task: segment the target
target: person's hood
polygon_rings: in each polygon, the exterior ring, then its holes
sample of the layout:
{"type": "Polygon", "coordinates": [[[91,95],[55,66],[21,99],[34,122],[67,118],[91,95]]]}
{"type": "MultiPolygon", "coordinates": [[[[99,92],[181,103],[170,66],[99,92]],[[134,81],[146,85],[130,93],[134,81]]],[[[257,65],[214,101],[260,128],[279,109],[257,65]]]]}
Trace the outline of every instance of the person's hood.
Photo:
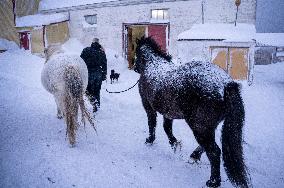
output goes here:
{"type": "Polygon", "coordinates": [[[97,42],[93,42],[91,45],[92,48],[97,49],[101,49],[103,47],[97,42]]]}

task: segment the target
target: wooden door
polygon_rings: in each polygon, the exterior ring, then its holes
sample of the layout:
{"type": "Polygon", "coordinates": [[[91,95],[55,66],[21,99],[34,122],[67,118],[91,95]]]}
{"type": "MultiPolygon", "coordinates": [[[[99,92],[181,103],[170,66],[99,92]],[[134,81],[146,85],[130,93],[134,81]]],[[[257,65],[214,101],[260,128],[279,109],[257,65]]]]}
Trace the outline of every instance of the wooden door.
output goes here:
{"type": "Polygon", "coordinates": [[[228,61],[228,48],[223,48],[219,47],[221,48],[211,48],[211,54],[213,63],[217,65],[227,72],[228,68],[227,66],[228,64],[227,59],[228,61]]]}
{"type": "Polygon", "coordinates": [[[248,79],[248,68],[249,58],[248,53],[249,49],[247,48],[241,48],[221,47],[215,47],[211,48],[211,59],[213,63],[217,65],[223,69],[235,80],[244,80],[248,79]]]}
{"type": "Polygon", "coordinates": [[[133,57],[132,50],[133,52],[132,35],[132,28],[130,27],[128,27],[127,34],[128,32],[127,39],[127,44],[126,42],[127,48],[127,53],[128,67],[130,70],[133,66],[133,57]]]}
{"type": "Polygon", "coordinates": [[[231,48],[229,49],[230,59],[228,69],[228,73],[230,74],[233,79],[240,80],[246,80],[248,75],[248,48],[231,48]]]}
{"type": "Polygon", "coordinates": [[[148,36],[152,37],[160,46],[162,50],[165,50],[163,51],[167,52],[167,25],[149,25],[148,28],[148,36]]]}

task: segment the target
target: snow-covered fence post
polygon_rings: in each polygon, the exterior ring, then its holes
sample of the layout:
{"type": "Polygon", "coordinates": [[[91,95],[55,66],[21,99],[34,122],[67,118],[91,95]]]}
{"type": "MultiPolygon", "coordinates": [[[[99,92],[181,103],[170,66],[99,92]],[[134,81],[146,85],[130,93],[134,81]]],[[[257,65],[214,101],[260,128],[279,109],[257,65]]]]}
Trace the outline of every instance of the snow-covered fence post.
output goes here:
{"type": "Polygon", "coordinates": [[[235,27],[236,25],[238,12],[238,8],[241,3],[241,0],[235,0],[235,4],[237,7],[236,15],[235,22],[235,27]]]}

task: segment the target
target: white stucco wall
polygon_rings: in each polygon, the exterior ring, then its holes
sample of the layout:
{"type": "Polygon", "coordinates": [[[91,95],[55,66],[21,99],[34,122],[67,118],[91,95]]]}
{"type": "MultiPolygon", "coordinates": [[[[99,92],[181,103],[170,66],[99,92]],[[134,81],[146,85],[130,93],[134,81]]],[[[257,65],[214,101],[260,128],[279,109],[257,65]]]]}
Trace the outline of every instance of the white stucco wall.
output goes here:
{"type": "Polygon", "coordinates": [[[80,39],[85,45],[89,45],[92,38],[95,36],[99,38],[104,47],[108,48],[112,48],[122,54],[122,47],[123,23],[145,23],[150,22],[150,17],[151,9],[161,9],[165,8],[169,9],[170,21],[170,45],[169,52],[175,54],[177,53],[176,46],[177,35],[183,31],[188,29],[195,23],[201,23],[201,9],[193,8],[200,6],[200,2],[197,0],[194,1],[187,1],[171,3],[157,3],[137,5],[128,6],[112,7],[94,9],[84,10],[76,10],[70,12],[70,24],[71,28],[70,31],[71,37],[76,37],[80,39]],[[83,28],[84,16],[90,14],[97,14],[97,24],[96,28],[91,29],[83,28]]]}
{"type": "Polygon", "coordinates": [[[193,60],[209,61],[211,60],[210,47],[211,46],[219,45],[223,42],[217,41],[178,41],[177,47],[178,49],[178,59],[182,62],[188,62],[193,60]]]}
{"type": "MultiPolygon", "coordinates": [[[[237,9],[235,5],[235,0],[205,0],[204,13],[204,17],[205,23],[234,23],[237,9]]],[[[239,6],[238,17],[238,22],[243,23],[248,23],[255,24],[256,16],[256,0],[241,0],[241,5],[239,6]]]]}
{"type": "MultiPolygon", "coordinates": [[[[186,1],[181,1],[157,3],[140,4],[136,5],[105,7],[88,9],[91,7],[80,8],[80,10],[73,8],[69,10],[70,16],[70,36],[78,38],[83,42],[85,46],[90,45],[92,38],[97,37],[105,48],[110,48],[122,54],[123,50],[122,47],[123,23],[137,23],[150,22],[150,15],[151,9],[162,9],[164,8],[169,9],[170,20],[169,18],[170,26],[170,40],[169,53],[176,57],[177,53],[177,36],[182,32],[191,28],[193,24],[200,23],[202,22],[201,4],[202,0],[190,0],[186,1]],[[91,14],[97,14],[97,25],[93,28],[83,28],[84,15],[89,15],[91,14]]],[[[205,0],[204,15],[205,23],[234,23],[236,7],[234,3],[236,0],[205,0]]],[[[239,10],[239,17],[237,21],[247,23],[255,23],[255,12],[256,0],[243,0],[239,10]]],[[[56,10],[50,10],[50,12],[54,11],[56,10]]]]}

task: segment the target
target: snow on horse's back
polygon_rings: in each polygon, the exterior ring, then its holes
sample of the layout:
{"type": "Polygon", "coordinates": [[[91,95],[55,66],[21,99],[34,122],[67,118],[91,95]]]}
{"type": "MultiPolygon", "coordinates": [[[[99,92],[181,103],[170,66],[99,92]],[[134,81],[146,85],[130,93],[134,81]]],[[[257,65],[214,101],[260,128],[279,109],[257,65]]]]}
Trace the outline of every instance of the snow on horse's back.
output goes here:
{"type": "Polygon", "coordinates": [[[57,115],[59,119],[63,116],[67,125],[67,133],[69,141],[72,146],[75,144],[76,140],[75,138],[76,134],[76,130],[78,126],[78,112],[80,107],[82,116],[82,120],[85,125],[85,118],[87,118],[91,125],[95,128],[92,120],[89,113],[86,108],[84,102],[83,96],[85,92],[88,82],[88,71],[85,63],[79,56],[75,55],[68,55],[61,52],[57,49],[53,47],[45,50],[46,58],[46,62],[43,68],[41,75],[41,79],[43,87],[50,93],[54,96],[57,106],[57,115]]]}

